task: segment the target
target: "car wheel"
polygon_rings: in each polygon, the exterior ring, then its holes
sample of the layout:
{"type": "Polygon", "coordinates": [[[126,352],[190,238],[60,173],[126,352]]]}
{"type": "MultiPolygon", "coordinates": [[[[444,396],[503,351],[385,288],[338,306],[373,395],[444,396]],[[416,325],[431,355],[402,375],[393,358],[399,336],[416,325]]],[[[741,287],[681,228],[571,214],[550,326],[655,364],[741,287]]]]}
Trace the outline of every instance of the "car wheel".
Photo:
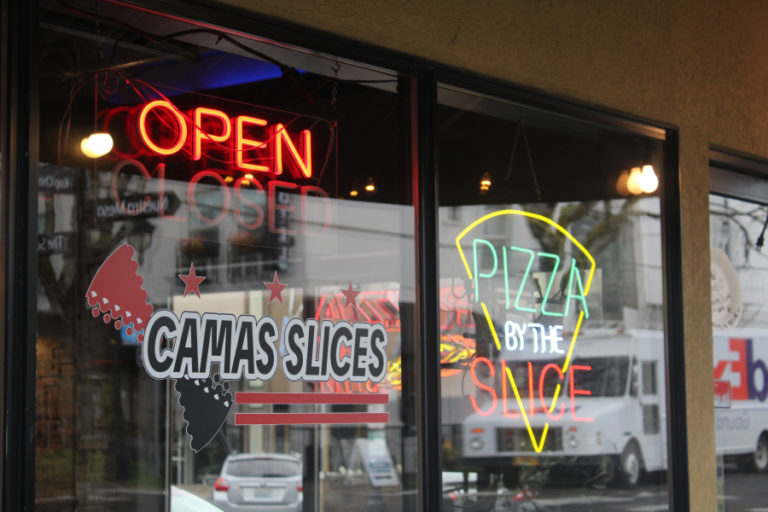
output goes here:
{"type": "Polygon", "coordinates": [[[755,450],[750,459],[749,469],[754,472],[763,473],[768,472],[768,434],[764,432],[759,439],[755,450]]]}
{"type": "Polygon", "coordinates": [[[617,475],[619,483],[624,487],[631,488],[638,486],[640,482],[643,470],[643,466],[642,455],[639,447],[635,441],[630,441],[625,448],[620,458],[620,467],[617,475]]]}

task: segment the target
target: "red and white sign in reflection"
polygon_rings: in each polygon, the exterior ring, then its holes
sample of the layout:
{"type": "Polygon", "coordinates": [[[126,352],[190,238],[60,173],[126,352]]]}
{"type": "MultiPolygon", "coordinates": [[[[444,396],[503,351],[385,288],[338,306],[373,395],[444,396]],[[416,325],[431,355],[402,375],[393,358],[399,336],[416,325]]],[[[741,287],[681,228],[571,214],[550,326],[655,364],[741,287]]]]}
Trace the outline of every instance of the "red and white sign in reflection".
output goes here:
{"type": "MultiPolygon", "coordinates": [[[[298,393],[294,392],[282,393],[237,392],[236,397],[236,404],[273,405],[317,405],[321,404],[340,405],[385,405],[389,403],[389,396],[385,393],[324,393],[318,392],[298,393]]],[[[276,413],[236,413],[235,420],[235,425],[272,425],[305,424],[344,424],[389,423],[389,412],[324,412],[302,413],[278,412],[276,413]]]]}

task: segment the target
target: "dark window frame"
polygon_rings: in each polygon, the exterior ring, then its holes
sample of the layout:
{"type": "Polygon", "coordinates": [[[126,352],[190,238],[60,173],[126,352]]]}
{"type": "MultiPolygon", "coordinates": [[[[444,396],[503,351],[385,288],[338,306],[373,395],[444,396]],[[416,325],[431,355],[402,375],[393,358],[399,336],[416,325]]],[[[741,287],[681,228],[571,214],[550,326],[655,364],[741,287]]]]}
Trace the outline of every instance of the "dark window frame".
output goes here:
{"type": "MultiPolygon", "coordinates": [[[[419,376],[415,383],[420,474],[419,501],[421,510],[438,510],[441,502],[440,446],[431,441],[440,437],[439,320],[437,284],[437,183],[434,122],[438,82],[443,83],[608,126],[631,133],[665,141],[663,171],[660,188],[665,296],[665,340],[683,340],[682,257],[678,133],[675,127],[561,97],[316,30],[230,6],[198,1],[162,0],[112,0],[116,3],[184,19],[202,20],[218,28],[252,34],[394,70],[411,78],[411,100],[416,103],[411,140],[411,158],[415,168],[413,193],[416,216],[417,302],[414,313],[416,325],[423,343],[414,348],[414,362],[419,376]]],[[[29,232],[36,224],[36,184],[31,178],[30,163],[36,161],[36,97],[34,52],[37,28],[37,4],[2,0],[2,124],[0,128],[2,160],[2,193],[0,197],[4,228],[0,235],[4,266],[0,282],[3,286],[2,315],[4,368],[2,433],[5,446],[0,476],[3,481],[3,509],[8,510],[34,510],[35,331],[35,293],[30,284],[36,283],[36,233],[29,232]]],[[[666,384],[669,467],[668,488],[671,510],[690,510],[687,450],[673,450],[671,446],[687,446],[685,370],[683,344],[666,341],[666,384]]]]}

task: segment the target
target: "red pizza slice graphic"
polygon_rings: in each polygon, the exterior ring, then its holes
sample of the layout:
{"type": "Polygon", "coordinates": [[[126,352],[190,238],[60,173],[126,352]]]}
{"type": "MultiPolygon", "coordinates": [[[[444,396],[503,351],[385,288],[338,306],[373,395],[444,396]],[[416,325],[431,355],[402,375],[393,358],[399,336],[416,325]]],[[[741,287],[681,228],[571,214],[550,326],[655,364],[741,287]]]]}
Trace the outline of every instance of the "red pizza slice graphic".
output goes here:
{"type": "MultiPolygon", "coordinates": [[[[124,243],[108,256],[94,276],[86,294],[87,302],[92,309],[94,319],[101,314],[106,325],[114,320],[114,329],[121,329],[125,325],[128,336],[136,331],[139,342],[143,341],[143,332],[154,310],[148,302],[148,293],[143,287],[144,280],[139,273],[139,263],[133,258],[135,251],[131,245],[124,243]]],[[[187,377],[177,381],[175,387],[179,395],[179,403],[182,408],[192,449],[197,452],[206,446],[217,434],[226,420],[233,403],[227,383],[221,383],[218,375],[204,380],[194,380],[187,377]]]]}
{"type": "Polygon", "coordinates": [[[94,318],[101,314],[105,323],[114,322],[115,329],[121,329],[125,324],[128,335],[137,332],[139,341],[143,340],[143,331],[154,309],[147,301],[149,296],[143,287],[143,278],[138,274],[139,264],[133,257],[135,252],[131,245],[124,243],[105,260],[95,275],[87,291],[86,297],[94,318]]]}

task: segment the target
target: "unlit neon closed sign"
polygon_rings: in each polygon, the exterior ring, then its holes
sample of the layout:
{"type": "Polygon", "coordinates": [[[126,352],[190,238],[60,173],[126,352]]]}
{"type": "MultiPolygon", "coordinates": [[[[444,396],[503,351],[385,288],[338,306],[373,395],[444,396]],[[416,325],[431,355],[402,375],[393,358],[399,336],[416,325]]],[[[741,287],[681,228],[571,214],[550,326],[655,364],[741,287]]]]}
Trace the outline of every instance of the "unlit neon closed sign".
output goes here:
{"type": "Polygon", "coordinates": [[[147,214],[149,208],[156,208],[158,217],[183,222],[191,216],[206,224],[218,224],[230,215],[234,216],[238,225],[245,230],[255,230],[265,225],[270,232],[282,235],[324,233],[330,220],[330,206],[327,193],[321,188],[310,183],[316,178],[313,160],[313,135],[309,129],[291,130],[290,123],[273,122],[255,115],[231,115],[223,110],[200,106],[183,111],[166,98],[148,102],[136,108],[119,107],[105,117],[106,126],[117,116],[128,115],[128,132],[135,148],[130,155],[116,149],[115,153],[123,159],[112,168],[111,193],[116,208],[123,214],[131,216],[147,214]],[[188,179],[185,210],[170,213],[166,196],[167,158],[183,158],[201,168],[188,179]],[[136,168],[145,180],[155,179],[158,186],[158,198],[146,195],[143,200],[121,196],[119,185],[121,174],[136,168]],[[215,208],[208,201],[202,209],[197,198],[201,184],[218,185],[220,196],[215,208]],[[323,212],[309,211],[308,198],[319,198],[323,212]],[[292,214],[297,216],[299,230],[289,228],[285,219],[292,214]],[[298,207],[288,202],[286,194],[300,195],[298,207]],[[253,192],[266,193],[266,207],[254,196],[253,192]],[[151,165],[144,162],[142,156],[162,160],[151,165]],[[309,229],[307,219],[320,226],[309,229]]]}

